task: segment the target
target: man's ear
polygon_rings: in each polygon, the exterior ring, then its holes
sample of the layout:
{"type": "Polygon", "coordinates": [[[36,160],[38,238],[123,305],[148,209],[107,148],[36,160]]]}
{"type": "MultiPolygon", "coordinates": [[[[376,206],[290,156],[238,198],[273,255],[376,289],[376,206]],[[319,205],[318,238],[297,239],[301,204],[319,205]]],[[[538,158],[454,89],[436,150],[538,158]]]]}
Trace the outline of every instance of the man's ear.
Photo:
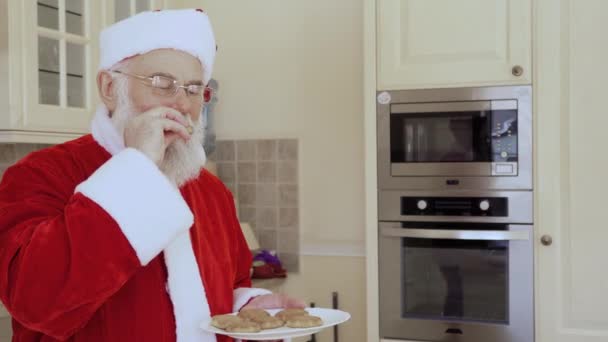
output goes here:
{"type": "Polygon", "coordinates": [[[114,85],[112,75],[107,71],[103,70],[97,73],[97,83],[99,95],[101,100],[105,105],[108,109],[110,113],[115,111],[117,103],[117,100],[114,89],[114,85]]]}

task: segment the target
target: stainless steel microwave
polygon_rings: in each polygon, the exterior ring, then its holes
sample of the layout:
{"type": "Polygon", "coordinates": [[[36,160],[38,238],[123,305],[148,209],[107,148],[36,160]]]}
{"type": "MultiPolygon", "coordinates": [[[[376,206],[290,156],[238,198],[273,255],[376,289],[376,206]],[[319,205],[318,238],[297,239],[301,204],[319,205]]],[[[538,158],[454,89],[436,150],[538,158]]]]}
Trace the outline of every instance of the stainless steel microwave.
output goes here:
{"type": "Polygon", "coordinates": [[[530,86],[503,86],[495,87],[409,90],[377,93],[378,178],[380,189],[468,189],[525,190],[532,189],[532,111],[530,86]]]}

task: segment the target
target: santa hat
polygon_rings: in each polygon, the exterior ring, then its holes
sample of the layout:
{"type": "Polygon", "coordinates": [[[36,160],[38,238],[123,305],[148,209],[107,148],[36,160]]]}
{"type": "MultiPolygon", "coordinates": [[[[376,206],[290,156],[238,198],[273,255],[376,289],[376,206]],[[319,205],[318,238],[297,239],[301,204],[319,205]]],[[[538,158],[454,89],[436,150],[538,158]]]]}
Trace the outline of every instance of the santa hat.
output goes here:
{"type": "Polygon", "coordinates": [[[213,31],[208,17],[201,9],[186,9],[184,10],[168,10],[143,12],[118,22],[104,29],[100,35],[100,70],[109,69],[117,63],[125,59],[136,55],[143,54],[156,49],[169,48],[186,52],[199,59],[203,68],[202,80],[206,83],[210,80],[216,53],[216,45],[213,31]]]}

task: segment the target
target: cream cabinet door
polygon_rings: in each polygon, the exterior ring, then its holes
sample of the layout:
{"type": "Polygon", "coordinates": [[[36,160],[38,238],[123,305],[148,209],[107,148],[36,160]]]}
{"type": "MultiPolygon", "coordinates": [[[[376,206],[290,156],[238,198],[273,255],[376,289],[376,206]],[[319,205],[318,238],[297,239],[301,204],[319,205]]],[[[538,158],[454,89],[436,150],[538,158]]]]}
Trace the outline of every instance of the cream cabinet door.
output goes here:
{"type": "Polygon", "coordinates": [[[112,0],[106,2],[107,19],[106,26],[141,12],[146,11],[163,9],[167,7],[166,0],[112,0]]]}
{"type": "Polygon", "coordinates": [[[608,32],[608,0],[538,0],[535,64],[538,68],[535,79],[537,155],[536,189],[537,201],[537,289],[536,293],[537,317],[537,342],[608,342],[608,251],[607,196],[608,154],[605,150],[608,122],[607,99],[608,66],[608,43],[602,32],[608,32]],[[539,240],[544,236],[552,239],[551,245],[543,245],[539,240]]]}
{"type": "Polygon", "coordinates": [[[531,0],[377,0],[377,67],[378,89],[385,90],[511,84],[529,84],[531,80],[531,0]]]}
{"type": "Polygon", "coordinates": [[[23,98],[23,129],[27,131],[38,131],[52,133],[71,133],[82,134],[88,132],[91,118],[96,102],[97,38],[101,24],[98,14],[100,10],[99,2],[94,0],[39,0],[22,2],[23,62],[24,71],[23,98]]]}

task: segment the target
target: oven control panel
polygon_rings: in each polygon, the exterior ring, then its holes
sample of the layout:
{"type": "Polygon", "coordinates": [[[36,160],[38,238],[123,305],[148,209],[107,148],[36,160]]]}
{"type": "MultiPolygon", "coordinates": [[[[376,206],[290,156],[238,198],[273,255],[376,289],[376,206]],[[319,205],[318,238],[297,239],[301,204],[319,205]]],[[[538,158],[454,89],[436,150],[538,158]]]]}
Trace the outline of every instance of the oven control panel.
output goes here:
{"type": "Polygon", "coordinates": [[[438,216],[481,216],[504,217],[508,216],[508,198],[500,197],[401,197],[401,215],[414,216],[423,216],[427,215],[438,216]]]}

